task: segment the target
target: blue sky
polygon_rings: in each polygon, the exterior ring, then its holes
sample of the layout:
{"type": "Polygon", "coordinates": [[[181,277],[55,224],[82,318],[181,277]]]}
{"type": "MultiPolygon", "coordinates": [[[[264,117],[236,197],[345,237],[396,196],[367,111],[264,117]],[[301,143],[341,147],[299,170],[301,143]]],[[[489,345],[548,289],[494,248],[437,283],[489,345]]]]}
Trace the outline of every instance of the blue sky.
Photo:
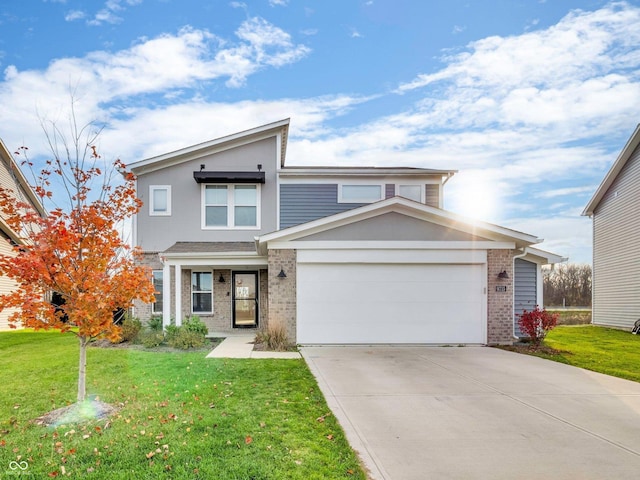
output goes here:
{"type": "Polygon", "coordinates": [[[460,170],[445,188],[445,209],[543,237],[543,248],[584,263],[591,260],[591,220],[579,215],[640,119],[640,1],[612,2],[593,0],[447,0],[301,0],[217,1],[175,0],[0,0],[0,137],[11,150],[26,144],[35,160],[47,153],[40,121],[67,125],[72,93],[80,125],[95,120],[106,125],[99,142],[102,154],[126,163],[285,118],[291,117],[288,165],[344,165],[409,166],[460,170]]]}

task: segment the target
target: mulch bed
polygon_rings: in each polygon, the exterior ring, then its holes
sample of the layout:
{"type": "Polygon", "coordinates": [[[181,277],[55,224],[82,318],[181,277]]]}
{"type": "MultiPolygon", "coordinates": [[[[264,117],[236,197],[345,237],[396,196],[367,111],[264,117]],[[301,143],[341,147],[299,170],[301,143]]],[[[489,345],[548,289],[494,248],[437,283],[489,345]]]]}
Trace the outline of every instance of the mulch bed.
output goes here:
{"type": "Polygon", "coordinates": [[[543,344],[539,345],[528,343],[516,343],[518,344],[511,345],[499,346],[498,348],[519,353],[532,355],[539,354],[545,354],[551,356],[558,356],[563,355],[570,354],[570,352],[559,350],[557,350],[543,344]]]}

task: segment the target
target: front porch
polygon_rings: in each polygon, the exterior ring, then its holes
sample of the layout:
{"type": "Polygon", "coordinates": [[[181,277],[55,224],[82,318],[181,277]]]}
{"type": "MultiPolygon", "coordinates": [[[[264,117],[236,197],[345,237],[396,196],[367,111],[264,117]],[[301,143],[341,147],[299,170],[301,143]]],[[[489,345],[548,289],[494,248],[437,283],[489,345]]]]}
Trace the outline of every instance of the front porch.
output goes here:
{"type": "MultiPolygon", "coordinates": [[[[252,242],[178,242],[164,252],[157,254],[146,254],[146,263],[152,267],[157,290],[155,303],[148,309],[147,316],[161,316],[165,326],[173,323],[179,326],[186,317],[197,315],[207,326],[211,336],[229,336],[236,333],[249,334],[268,322],[268,287],[267,258],[258,255],[252,242]]],[[[144,315],[137,314],[143,320],[144,315]]]]}

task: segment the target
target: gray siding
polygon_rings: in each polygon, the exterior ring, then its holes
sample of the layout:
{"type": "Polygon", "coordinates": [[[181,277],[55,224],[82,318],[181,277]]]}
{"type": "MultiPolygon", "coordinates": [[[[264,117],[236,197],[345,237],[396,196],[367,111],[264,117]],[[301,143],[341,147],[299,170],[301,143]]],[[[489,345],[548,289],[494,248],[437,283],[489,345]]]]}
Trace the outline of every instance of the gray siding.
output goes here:
{"type": "Polygon", "coordinates": [[[337,184],[285,184],[280,186],[280,203],[281,207],[280,216],[280,229],[286,228],[356,208],[366,204],[342,203],[337,203],[338,193],[338,188],[337,184]]]}
{"type": "Polygon", "coordinates": [[[385,187],[385,198],[387,199],[395,196],[396,195],[395,190],[395,184],[386,184],[385,187]]]}
{"type": "Polygon", "coordinates": [[[530,311],[534,309],[537,303],[537,264],[521,259],[516,259],[514,263],[514,332],[517,337],[523,336],[518,325],[519,316],[525,310],[530,311]]]}
{"type": "Polygon", "coordinates": [[[425,184],[426,191],[425,204],[433,207],[440,208],[440,185],[434,184],[425,184]]]}
{"type": "Polygon", "coordinates": [[[273,137],[217,153],[206,155],[188,162],[140,175],[137,182],[137,191],[144,204],[137,217],[137,243],[145,251],[163,251],[178,241],[219,242],[253,241],[254,237],[277,229],[276,213],[277,197],[277,162],[276,139],[273,137]],[[245,230],[202,230],[201,225],[201,185],[194,180],[193,171],[199,171],[201,163],[205,165],[205,171],[257,171],[257,164],[262,164],[266,177],[266,183],[261,185],[261,228],[245,230]],[[171,216],[150,216],[148,208],[149,185],[171,185],[171,216]]]}
{"type": "Polygon", "coordinates": [[[300,239],[306,241],[444,241],[482,241],[486,239],[439,225],[393,212],[385,214],[308,236],[300,239]]]}
{"type": "Polygon", "coordinates": [[[640,149],[636,149],[616,178],[594,212],[593,219],[594,236],[593,287],[593,323],[622,328],[630,328],[640,316],[640,149]]]}

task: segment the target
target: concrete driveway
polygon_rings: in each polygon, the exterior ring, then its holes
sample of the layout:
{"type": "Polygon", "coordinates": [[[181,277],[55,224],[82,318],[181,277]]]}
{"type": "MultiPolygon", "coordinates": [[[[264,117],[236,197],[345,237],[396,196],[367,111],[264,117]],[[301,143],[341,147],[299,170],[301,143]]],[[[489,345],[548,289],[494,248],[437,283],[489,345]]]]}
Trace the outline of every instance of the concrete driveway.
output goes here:
{"type": "Polygon", "coordinates": [[[572,479],[640,479],[640,384],[537,358],[484,347],[303,347],[302,352],[331,408],[374,479],[572,479]]]}

